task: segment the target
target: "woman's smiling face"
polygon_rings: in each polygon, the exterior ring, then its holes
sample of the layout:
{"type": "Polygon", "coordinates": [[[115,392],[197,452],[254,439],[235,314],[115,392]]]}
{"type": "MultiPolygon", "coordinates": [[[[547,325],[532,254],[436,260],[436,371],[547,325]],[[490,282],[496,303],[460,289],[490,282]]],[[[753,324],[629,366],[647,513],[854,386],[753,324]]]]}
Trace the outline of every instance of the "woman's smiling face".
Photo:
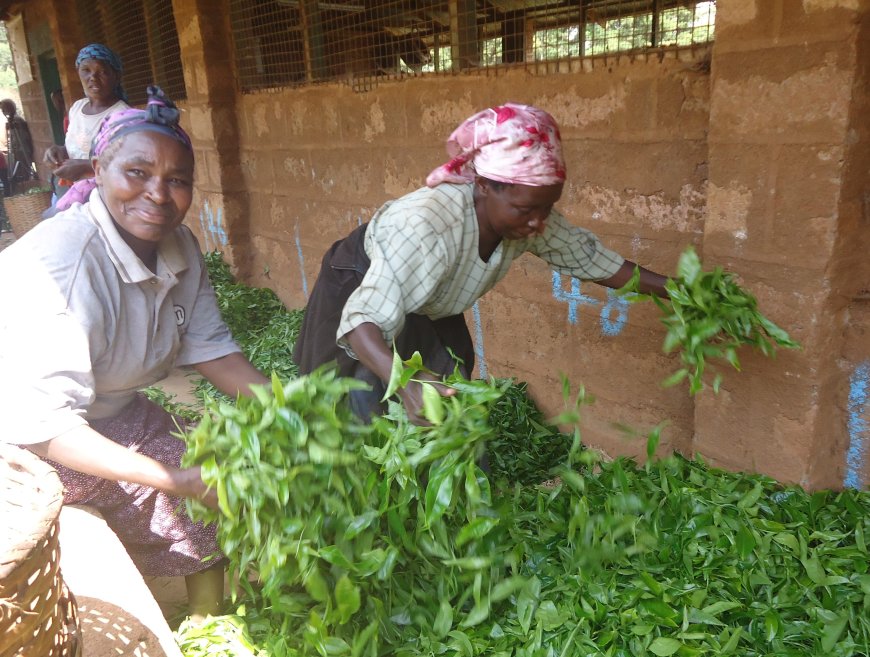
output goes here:
{"type": "Polygon", "coordinates": [[[181,223],[192,202],[194,159],[190,150],[169,135],[142,129],[122,137],[120,142],[101,158],[94,160],[95,179],[102,199],[124,239],[138,254],[140,249],[151,250],[181,223]]]}

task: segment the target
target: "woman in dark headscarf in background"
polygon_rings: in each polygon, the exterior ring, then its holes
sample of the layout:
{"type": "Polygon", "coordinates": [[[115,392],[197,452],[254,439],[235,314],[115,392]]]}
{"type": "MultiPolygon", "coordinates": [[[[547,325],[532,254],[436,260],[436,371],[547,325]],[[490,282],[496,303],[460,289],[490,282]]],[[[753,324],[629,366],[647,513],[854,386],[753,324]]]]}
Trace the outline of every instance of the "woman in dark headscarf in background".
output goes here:
{"type": "Polygon", "coordinates": [[[177,420],[136,391],[165,377],[173,366],[190,365],[228,395],[248,394],[250,385],[269,382],[243,355],[222,320],[197,241],[182,221],[192,201],[194,160],[190,139],[178,125],[178,110],[152,86],[147,110],[125,109],[106,118],[94,142],[94,177],[81,180],[58,202],[59,215],[41,223],[0,254],[0,280],[27,280],[27,285],[0,285],[0,344],[18,346],[0,350],[0,440],[24,446],[54,463],[65,489],[64,502],[97,508],[118,536],[143,575],[186,576],[193,615],[217,614],[223,594],[223,562],[204,560],[217,552],[214,527],[194,522],[177,508],[182,497],[200,498],[214,506],[216,498],[201,479],[200,469],[179,467],[185,444],[174,436],[177,420]]]}
{"type": "Polygon", "coordinates": [[[129,107],[126,94],[121,83],[122,63],[117,54],[105,45],[94,43],[82,48],[76,59],[76,66],[85,96],[73,104],[69,111],[69,125],[63,146],[53,145],[45,151],[44,161],[53,166],[52,174],[60,181],[69,181],[58,185],[55,191],[60,198],[70,183],[94,175],[90,159],[90,146],[102,120],[110,114],[129,107]]]}

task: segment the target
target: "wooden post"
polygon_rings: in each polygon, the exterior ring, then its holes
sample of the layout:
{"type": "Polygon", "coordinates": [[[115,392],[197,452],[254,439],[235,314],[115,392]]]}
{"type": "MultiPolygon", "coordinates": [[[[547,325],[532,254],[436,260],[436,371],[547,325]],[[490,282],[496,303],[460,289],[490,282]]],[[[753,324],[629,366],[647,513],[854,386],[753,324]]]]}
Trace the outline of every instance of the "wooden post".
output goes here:
{"type": "Polygon", "coordinates": [[[322,78],[326,69],[325,64],[324,41],[320,12],[317,0],[301,0],[300,4],[303,32],[303,51],[306,81],[314,81],[322,78]]]}
{"type": "Polygon", "coordinates": [[[476,9],[476,4],[474,0],[449,0],[452,65],[454,73],[464,69],[479,66],[480,58],[480,49],[477,30],[476,9]]]}

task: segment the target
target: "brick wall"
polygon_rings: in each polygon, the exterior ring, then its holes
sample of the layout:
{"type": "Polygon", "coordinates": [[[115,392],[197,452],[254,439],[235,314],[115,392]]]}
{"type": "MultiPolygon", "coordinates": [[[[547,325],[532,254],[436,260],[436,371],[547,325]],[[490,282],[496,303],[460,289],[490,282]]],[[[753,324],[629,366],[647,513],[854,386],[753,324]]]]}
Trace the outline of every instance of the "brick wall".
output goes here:
{"type": "MultiPolygon", "coordinates": [[[[236,90],[227,0],[174,0],[187,92],[184,120],[193,137],[197,158],[197,193],[188,220],[206,248],[225,250],[246,282],[273,287],[290,307],[303,307],[327,246],[367,219],[382,202],[417,188],[430,169],[445,161],[444,139],[463,118],[484,107],[509,100],[536,104],[550,111],[561,124],[570,173],[560,210],[626,256],[663,273],[673,273],[680,251],[694,244],[708,267],[719,264],[734,272],[759,299],[762,310],[804,344],[800,352],[781,352],[774,361],[744,351],[742,373],[726,371],[721,393],[689,397],[684,388],[661,389],[659,382],[679,365],[676,358],[661,354],[662,330],[653,307],[620,305],[594,284],[577,285],[528,255],[466,316],[478,347],[480,374],[520,377],[549,411],[560,407],[560,372],[598,398],[586,412],[584,439],[612,453],[643,453],[642,439],[626,439],[613,425],[620,422],[643,432],[664,421],[662,450],[701,451],[714,465],[760,471],[809,486],[867,485],[870,475],[865,452],[870,448],[868,305],[870,298],[870,174],[868,74],[870,67],[870,0],[719,0],[714,46],[660,56],[603,58],[572,63],[567,72],[506,71],[497,75],[433,77],[381,83],[374,91],[359,94],[341,83],[240,95],[236,90]]],[[[62,0],[37,0],[59,25],[72,20],[62,0]]],[[[62,71],[65,89],[73,88],[75,70],[62,71]]],[[[58,53],[66,42],[54,26],[58,53]]]]}

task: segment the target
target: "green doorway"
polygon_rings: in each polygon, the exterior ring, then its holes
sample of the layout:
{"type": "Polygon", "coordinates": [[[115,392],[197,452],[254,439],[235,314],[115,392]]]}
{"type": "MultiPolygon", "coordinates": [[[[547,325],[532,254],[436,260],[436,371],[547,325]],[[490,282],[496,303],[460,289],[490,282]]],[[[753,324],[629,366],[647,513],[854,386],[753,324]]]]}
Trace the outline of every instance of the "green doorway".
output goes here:
{"type": "Polygon", "coordinates": [[[64,132],[63,128],[64,112],[58,110],[50,97],[53,91],[61,90],[61,84],[56,56],[53,50],[49,50],[38,55],[37,60],[39,71],[39,76],[41,81],[49,116],[54,144],[64,144],[64,132]]]}

